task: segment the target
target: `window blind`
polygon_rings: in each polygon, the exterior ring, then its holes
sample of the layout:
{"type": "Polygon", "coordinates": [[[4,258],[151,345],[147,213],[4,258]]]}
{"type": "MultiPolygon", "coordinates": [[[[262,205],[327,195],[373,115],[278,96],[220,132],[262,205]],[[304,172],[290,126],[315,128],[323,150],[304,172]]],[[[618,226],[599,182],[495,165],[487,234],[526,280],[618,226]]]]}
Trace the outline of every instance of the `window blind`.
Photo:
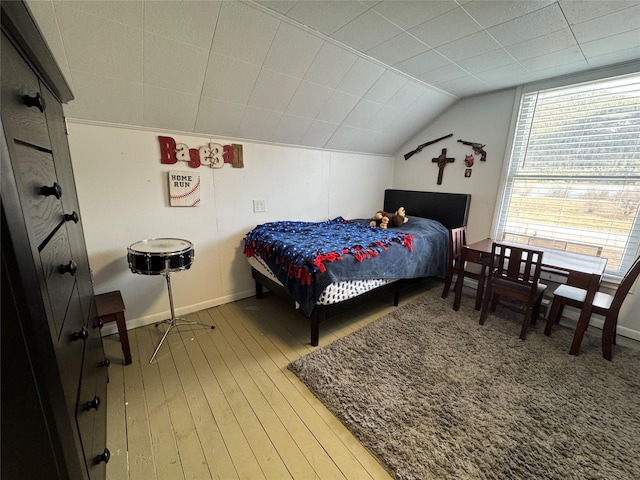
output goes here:
{"type": "Polygon", "coordinates": [[[607,273],[614,277],[622,277],[638,254],[640,239],[640,74],[631,74],[569,86],[530,92],[522,95],[505,183],[498,214],[496,238],[563,250],[599,255],[607,258],[607,273]]]}

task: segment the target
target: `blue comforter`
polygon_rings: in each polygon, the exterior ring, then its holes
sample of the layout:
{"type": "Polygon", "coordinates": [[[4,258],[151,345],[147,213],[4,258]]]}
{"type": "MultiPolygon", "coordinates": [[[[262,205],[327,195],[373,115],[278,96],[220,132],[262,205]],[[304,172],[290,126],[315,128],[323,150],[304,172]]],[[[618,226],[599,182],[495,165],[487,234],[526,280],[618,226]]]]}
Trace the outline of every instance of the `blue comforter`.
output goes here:
{"type": "Polygon", "coordinates": [[[305,314],[309,316],[323,290],[331,283],[344,280],[401,279],[435,276],[444,278],[448,263],[448,229],[436,221],[412,216],[402,227],[385,229],[369,226],[370,218],[347,221],[339,217],[325,222],[274,222],[257,226],[245,236],[245,255],[250,256],[260,256],[279,280],[292,298],[296,300],[305,314]]]}

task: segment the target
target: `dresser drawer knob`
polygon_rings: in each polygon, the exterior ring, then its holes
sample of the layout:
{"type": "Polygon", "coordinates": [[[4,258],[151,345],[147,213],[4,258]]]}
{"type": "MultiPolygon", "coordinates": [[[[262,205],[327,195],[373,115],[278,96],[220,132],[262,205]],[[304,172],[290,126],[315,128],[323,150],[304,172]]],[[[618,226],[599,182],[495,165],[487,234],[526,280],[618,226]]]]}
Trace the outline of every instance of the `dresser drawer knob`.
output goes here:
{"type": "Polygon", "coordinates": [[[95,396],[92,400],[85,403],[83,410],[86,411],[93,409],[98,410],[100,406],[101,402],[99,397],[95,396]]]}
{"type": "Polygon", "coordinates": [[[101,454],[97,455],[95,459],[95,463],[98,464],[102,462],[107,463],[109,462],[110,458],[110,452],[108,448],[105,448],[103,452],[101,454]]]}
{"type": "Polygon", "coordinates": [[[42,112],[44,112],[46,108],[46,104],[44,99],[39,92],[34,96],[32,97],[24,94],[23,100],[25,105],[29,107],[36,107],[42,112]]]}
{"type": "Polygon", "coordinates": [[[45,196],[49,196],[53,195],[54,196],[58,199],[60,199],[62,195],[62,189],[58,183],[54,182],[55,183],[51,186],[42,186],[40,189],[40,193],[45,196]]]}
{"type": "Polygon", "coordinates": [[[74,211],[70,214],[64,214],[64,221],[66,222],[73,221],[74,223],[78,223],[79,219],[78,213],[74,211]]]}
{"type": "Polygon", "coordinates": [[[107,369],[110,365],[110,360],[107,358],[100,362],[99,361],[99,366],[102,367],[107,367],[107,369]]]}
{"type": "Polygon", "coordinates": [[[74,260],[70,260],[68,264],[64,265],[60,265],[58,269],[59,273],[63,274],[65,273],[69,273],[73,276],[74,276],[78,268],[76,263],[74,260]]]}
{"type": "Polygon", "coordinates": [[[89,336],[89,332],[86,328],[82,327],[80,331],[71,333],[71,340],[74,341],[83,340],[83,341],[87,340],[88,336],[89,336]]]}

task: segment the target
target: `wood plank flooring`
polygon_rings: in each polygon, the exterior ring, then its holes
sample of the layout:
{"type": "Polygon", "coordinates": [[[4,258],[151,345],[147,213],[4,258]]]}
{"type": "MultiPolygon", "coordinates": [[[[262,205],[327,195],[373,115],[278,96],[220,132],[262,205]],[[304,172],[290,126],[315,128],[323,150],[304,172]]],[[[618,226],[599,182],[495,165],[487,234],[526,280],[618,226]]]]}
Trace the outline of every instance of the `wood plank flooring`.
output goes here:
{"type": "MultiPolygon", "coordinates": [[[[125,367],[117,334],[104,338],[105,350],[111,361],[107,406],[107,444],[112,454],[106,470],[108,480],[252,479],[390,479],[389,475],[358,441],[307,389],[286,367],[290,362],[311,351],[308,321],[285,302],[267,293],[262,301],[250,298],[187,315],[187,319],[216,327],[182,325],[171,330],[153,365],[149,361],[166,325],[141,327],[129,331],[133,363],[125,367]]],[[[325,322],[321,327],[320,346],[350,333],[393,310],[392,298],[388,297],[325,322]]],[[[442,282],[428,281],[402,294],[401,305],[430,288],[442,288],[442,282]]]]}

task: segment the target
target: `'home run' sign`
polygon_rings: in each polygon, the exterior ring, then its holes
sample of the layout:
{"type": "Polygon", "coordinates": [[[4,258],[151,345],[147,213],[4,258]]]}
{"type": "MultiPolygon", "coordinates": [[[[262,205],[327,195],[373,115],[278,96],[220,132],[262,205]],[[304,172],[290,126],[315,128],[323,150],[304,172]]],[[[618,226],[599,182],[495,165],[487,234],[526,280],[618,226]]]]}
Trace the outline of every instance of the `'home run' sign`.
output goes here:
{"type": "Polygon", "coordinates": [[[200,174],[198,173],[179,171],[169,171],[169,184],[170,206],[200,206],[200,174]]]}

